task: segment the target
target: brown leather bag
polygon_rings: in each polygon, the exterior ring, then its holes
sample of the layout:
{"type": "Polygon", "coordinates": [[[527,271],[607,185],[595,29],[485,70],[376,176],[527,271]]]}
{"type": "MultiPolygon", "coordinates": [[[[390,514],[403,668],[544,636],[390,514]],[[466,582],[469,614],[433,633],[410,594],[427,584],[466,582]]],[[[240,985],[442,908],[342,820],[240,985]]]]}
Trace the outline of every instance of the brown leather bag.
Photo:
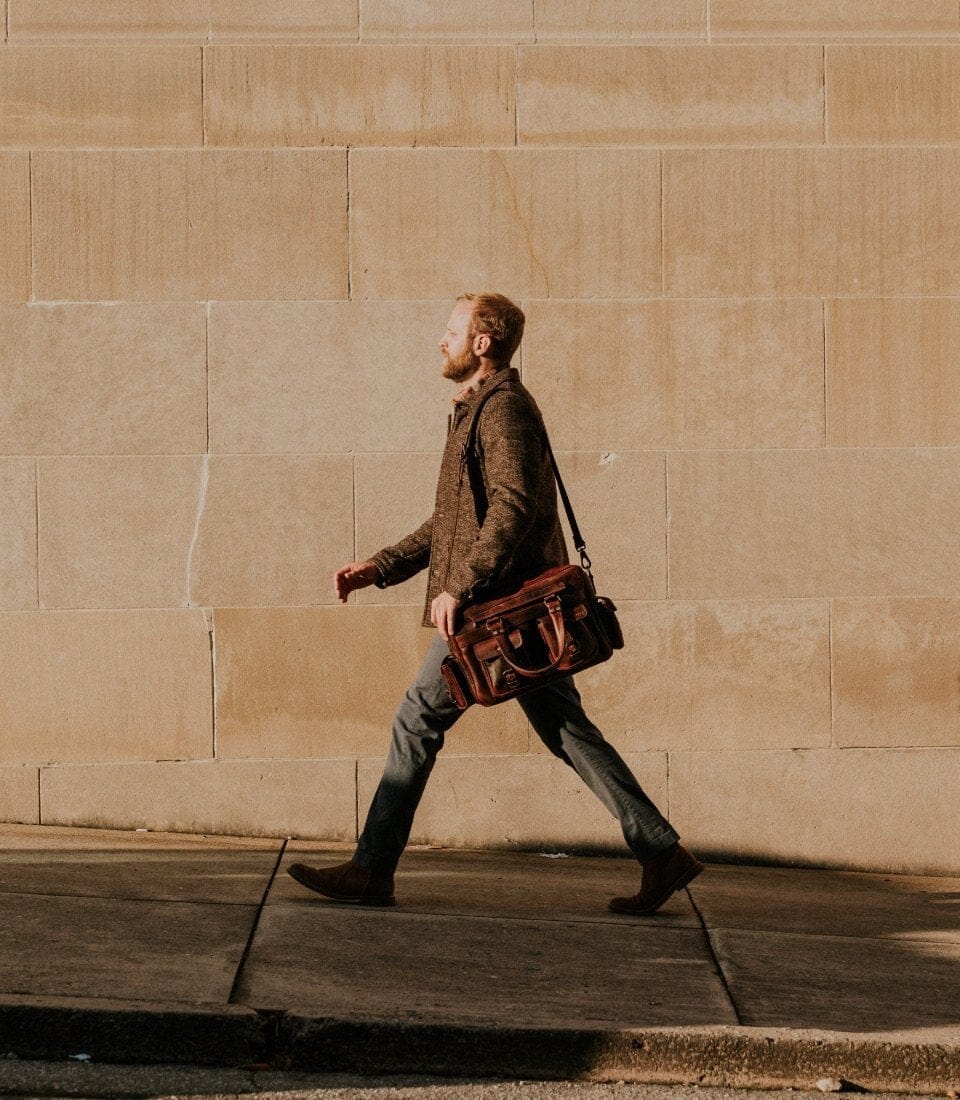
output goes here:
{"type": "MultiPolygon", "coordinates": [[[[612,600],[596,595],[589,557],[546,433],[545,443],[581,564],[558,565],[522,583],[515,591],[462,608],[463,624],[448,641],[451,655],[443,660],[440,668],[453,701],[462,711],[475,702],[489,707],[609,659],[614,649],[623,648],[623,637],[612,600]]],[[[478,406],[463,449],[467,461],[472,453],[478,406]]]]}

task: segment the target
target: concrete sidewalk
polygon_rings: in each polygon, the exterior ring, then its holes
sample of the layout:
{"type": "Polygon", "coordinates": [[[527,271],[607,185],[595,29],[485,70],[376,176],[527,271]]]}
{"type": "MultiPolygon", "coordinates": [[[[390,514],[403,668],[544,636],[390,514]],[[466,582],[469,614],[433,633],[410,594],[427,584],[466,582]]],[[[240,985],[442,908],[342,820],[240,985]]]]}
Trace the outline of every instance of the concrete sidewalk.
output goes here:
{"type": "Polygon", "coordinates": [[[655,916],[637,919],[606,912],[607,897],[637,889],[639,869],[628,859],[411,849],[400,866],[397,908],[369,909],[324,902],[283,873],[288,861],[339,862],[353,847],[293,841],[0,825],[0,1053],[35,1059],[87,1055],[98,1061],[263,1065],[310,1070],[655,1081],[809,1088],[824,1077],[875,1090],[943,1092],[960,1085],[960,879],[714,865],[655,916]]]}

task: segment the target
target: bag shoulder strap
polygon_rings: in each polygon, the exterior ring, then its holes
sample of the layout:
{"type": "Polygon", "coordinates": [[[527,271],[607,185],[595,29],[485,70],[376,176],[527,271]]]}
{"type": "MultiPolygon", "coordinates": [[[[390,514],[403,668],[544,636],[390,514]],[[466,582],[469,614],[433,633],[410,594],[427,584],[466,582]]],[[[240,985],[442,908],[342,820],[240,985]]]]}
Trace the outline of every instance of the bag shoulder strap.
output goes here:
{"type": "MultiPolygon", "coordinates": [[[[562,478],[543,419],[538,410],[534,408],[543,433],[544,445],[552,467],[555,479],[576,549],[580,557],[581,565],[592,581],[591,567],[592,563],[586,551],[586,545],[576,519],[571,502],[562,478]]],[[[493,393],[507,386],[509,380],[505,379],[490,387],[486,394],[482,396],[473,412],[468,429],[467,437],[462,446],[461,459],[462,464],[468,463],[470,456],[477,456],[476,438],[480,413],[484,405],[493,393]]]]}

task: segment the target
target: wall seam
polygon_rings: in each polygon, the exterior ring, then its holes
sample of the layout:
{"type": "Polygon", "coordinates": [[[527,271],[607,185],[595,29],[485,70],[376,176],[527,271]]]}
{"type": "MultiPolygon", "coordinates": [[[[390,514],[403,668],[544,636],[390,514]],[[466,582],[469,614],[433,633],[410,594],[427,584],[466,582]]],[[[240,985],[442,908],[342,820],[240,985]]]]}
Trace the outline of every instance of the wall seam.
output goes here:
{"type": "Polygon", "coordinates": [[[710,0],[706,0],[705,10],[706,20],[706,39],[708,45],[712,42],[711,13],[710,4],[710,0]]]}
{"type": "Polygon", "coordinates": [[[834,709],[833,653],[833,641],[832,637],[833,611],[834,599],[830,598],[827,603],[828,617],[828,674],[830,738],[830,748],[837,748],[834,709]]]}
{"type": "Polygon", "coordinates": [[[351,171],[352,151],[349,145],[346,150],[346,207],[347,229],[347,300],[353,300],[352,241],[352,214],[351,191],[351,171]]]}
{"type": "Polygon", "coordinates": [[[352,468],[352,519],[353,553],[352,560],[356,562],[358,551],[357,524],[357,477],[356,454],[351,454],[352,468]]]}
{"type": "Polygon", "coordinates": [[[43,770],[42,766],[37,768],[37,823],[43,825],[42,804],[42,795],[41,778],[43,770]]]}
{"type": "MultiPolygon", "coordinates": [[[[207,143],[206,112],[205,77],[206,51],[206,46],[200,45],[200,84],[201,106],[201,148],[206,147],[207,143]]],[[[209,23],[208,25],[208,36],[209,34],[209,23]]]]}
{"type": "Polygon", "coordinates": [[[39,464],[40,460],[38,456],[35,459],[35,533],[36,539],[35,543],[36,555],[35,559],[36,565],[35,575],[36,577],[36,598],[38,611],[41,607],[40,600],[40,572],[39,568],[40,558],[40,532],[39,509],[39,483],[40,469],[39,464]]]}
{"type": "Polygon", "coordinates": [[[217,741],[216,704],[217,700],[216,685],[216,662],[215,639],[215,609],[210,609],[209,635],[211,678],[211,753],[213,759],[217,760],[217,741]]]}
{"type": "Polygon", "coordinates": [[[668,473],[669,453],[664,451],[664,495],[665,517],[665,598],[670,599],[670,531],[669,527],[670,521],[669,488],[668,473]]]}
{"type": "Polygon", "coordinates": [[[361,0],[356,0],[357,40],[358,43],[362,41],[362,5],[361,0]]]}
{"type": "Polygon", "coordinates": [[[36,301],[36,279],[34,249],[34,241],[35,235],[34,230],[33,201],[33,149],[28,151],[28,212],[29,234],[30,276],[30,302],[36,301]]]}
{"type": "Polygon", "coordinates": [[[519,147],[519,115],[520,93],[520,43],[515,44],[515,72],[514,129],[514,141],[515,147],[519,147]]]}
{"type": "Polygon", "coordinates": [[[664,190],[664,149],[658,149],[660,186],[659,191],[660,220],[659,249],[659,265],[660,269],[661,297],[665,297],[665,213],[664,190]]]}
{"type": "Polygon", "coordinates": [[[358,841],[360,834],[359,828],[360,806],[359,777],[359,759],[355,757],[354,765],[355,799],[354,798],[355,816],[354,839],[358,841]]]}
{"type": "Polygon", "coordinates": [[[830,444],[828,410],[828,383],[826,319],[827,315],[825,298],[820,299],[821,309],[822,355],[823,401],[823,433],[824,447],[828,447],[830,444]]]}
{"type": "Polygon", "coordinates": [[[821,46],[821,70],[822,116],[823,144],[828,145],[827,125],[826,102],[827,91],[826,84],[826,42],[821,46]]]}
{"type": "Polygon", "coordinates": [[[206,404],[205,417],[206,421],[205,432],[205,452],[209,454],[210,448],[210,383],[209,360],[209,334],[210,312],[210,300],[205,302],[205,371],[206,393],[206,404]]]}

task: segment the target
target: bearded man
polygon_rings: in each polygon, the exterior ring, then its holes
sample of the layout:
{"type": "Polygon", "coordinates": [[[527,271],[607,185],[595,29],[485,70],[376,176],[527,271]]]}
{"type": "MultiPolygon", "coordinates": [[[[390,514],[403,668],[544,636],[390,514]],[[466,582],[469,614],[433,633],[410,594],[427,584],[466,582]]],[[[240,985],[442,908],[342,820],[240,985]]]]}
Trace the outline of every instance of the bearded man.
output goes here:
{"type": "MultiPolygon", "coordinates": [[[[333,579],[338,598],[344,603],[350,592],[374,584],[382,588],[400,583],[428,567],[428,585],[423,624],[438,630],[417,677],[396,711],[388,759],[351,861],[324,869],[294,862],[288,872],[303,885],[333,900],[369,905],[395,905],[394,874],[409,837],[414,816],[445,735],[461,713],[450,697],[440,670],[461,605],[513,587],[568,558],[557,509],[556,486],[539,409],[510,362],[522,338],[525,318],[520,308],[501,294],[465,294],[457,299],[440,342],[443,377],[463,386],[453,399],[433,514],[411,534],[365,560],[347,564],[333,579]],[[471,416],[482,400],[474,435],[486,499],[481,523],[468,480],[460,487],[460,465],[471,416]]],[[[640,787],[622,758],[585,714],[572,675],[527,692],[516,699],[549,751],[570,765],[619,821],[627,844],[642,866],[641,887],[636,895],[611,899],[609,909],[630,914],[650,914],[704,869],[697,859],[679,844],[679,836],[640,787]]]]}

